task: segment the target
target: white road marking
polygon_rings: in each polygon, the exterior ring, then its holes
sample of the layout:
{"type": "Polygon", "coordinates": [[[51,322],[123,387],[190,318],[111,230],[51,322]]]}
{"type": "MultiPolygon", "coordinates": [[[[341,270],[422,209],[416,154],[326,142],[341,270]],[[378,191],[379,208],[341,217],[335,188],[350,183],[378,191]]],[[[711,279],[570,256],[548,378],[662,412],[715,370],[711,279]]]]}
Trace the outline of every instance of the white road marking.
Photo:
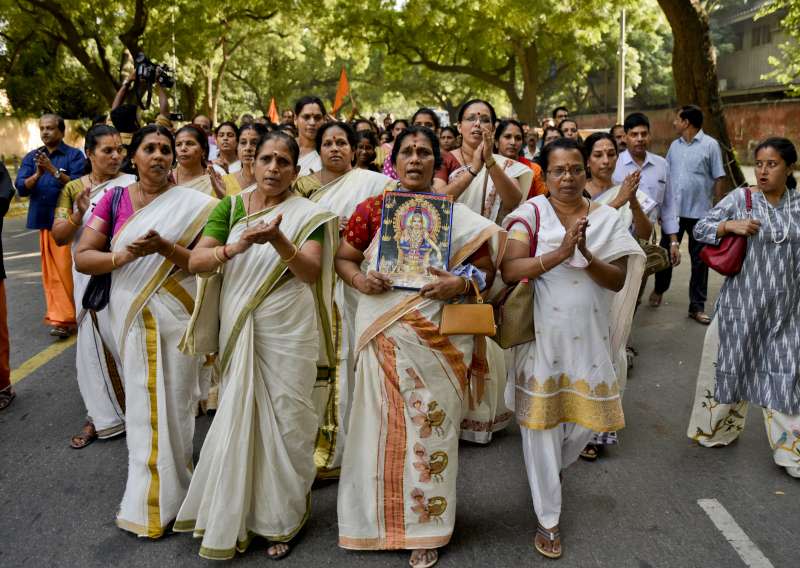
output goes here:
{"type": "Polygon", "coordinates": [[[736,551],[746,565],[752,568],[774,568],[774,566],[750,539],[720,502],[715,499],[700,499],[696,502],[706,513],[717,528],[736,551]]]}
{"type": "Polygon", "coordinates": [[[13,235],[9,238],[18,238],[36,233],[40,233],[38,229],[34,230],[31,230],[19,233],[15,235],[13,235]]]}
{"type": "Polygon", "coordinates": [[[17,254],[13,253],[6,255],[4,255],[4,261],[8,261],[28,258],[39,257],[41,253],[37,252],[31,253],[21,253],[17,254]]]}

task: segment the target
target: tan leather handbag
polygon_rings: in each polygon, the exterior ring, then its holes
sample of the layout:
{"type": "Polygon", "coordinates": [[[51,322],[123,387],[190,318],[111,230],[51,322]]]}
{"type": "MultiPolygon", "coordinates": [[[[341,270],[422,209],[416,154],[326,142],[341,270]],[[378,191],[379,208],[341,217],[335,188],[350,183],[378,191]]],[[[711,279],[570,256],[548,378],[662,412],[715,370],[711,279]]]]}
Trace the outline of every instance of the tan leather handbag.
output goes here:
{"type": "MultiPolygon", "coordinates": [[[[534,295],[534,283],[526,278],[513,285],[506,287],[496,298],[493,303],[497,328],[497,333],[493,336],[493,340],[504,349],[535,340],[533,305],[534,295]]],[[[531,203],[534,209],[536,227],[534,232],[524,219],[514,219],[508,227],[508,231],[516,223],[523,224],[528,232],[530,247],[529,258],[536,256],[540,223],[540,214],[537,206],[531,203]]]]}
{"type": "Polygon", "coordinates": [[[447,304],[443,307],[439,329],[439,333],[444,336],[453,335],[463,335],[494,336],[496,332],[493,309],[490,304],[485,304],[478,288],[473,279],[468,280],[472,284],[476,297],[476,303],[447,304]]]}
{"type": "Polygon", "coordinates": [[[655,229],[653,229],[650,240],[640,239],[639,243],[643,250],[646,256],[646,260],[644,273],[646,277],[670,267],[671,263],[668,251],[662,247],[657,242],[655,229]]]}

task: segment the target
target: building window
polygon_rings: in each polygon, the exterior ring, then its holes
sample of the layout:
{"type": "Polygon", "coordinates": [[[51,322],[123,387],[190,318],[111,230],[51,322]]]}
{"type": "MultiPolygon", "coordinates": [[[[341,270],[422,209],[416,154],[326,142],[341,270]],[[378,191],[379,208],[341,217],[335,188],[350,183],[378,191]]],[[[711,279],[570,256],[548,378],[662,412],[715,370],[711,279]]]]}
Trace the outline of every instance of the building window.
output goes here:
{"type": "Polygon", "coordinates": [[[742,51],[744,44],[744,31],[740,29],[734,31],[731,39],[734,51],[742,51]]]}
{"type": "Polygon", "coordinates": [[[751,34],[752,32],[751,41],[752,47],[756,47],[767,44],[771,43],[771,30],[768,24],[767,25],[753,26],[751,34]]]}

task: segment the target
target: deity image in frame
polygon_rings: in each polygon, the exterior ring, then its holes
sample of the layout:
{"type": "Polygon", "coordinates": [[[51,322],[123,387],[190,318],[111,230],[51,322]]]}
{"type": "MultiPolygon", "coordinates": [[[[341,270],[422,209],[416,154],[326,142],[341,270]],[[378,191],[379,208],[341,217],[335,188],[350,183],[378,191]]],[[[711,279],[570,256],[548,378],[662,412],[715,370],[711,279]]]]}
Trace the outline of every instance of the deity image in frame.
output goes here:
{"type": "Polygon", "coordinates": [[[449,260],[453,202],[452,197],[447,195],[422,193],[388,192],[384,199],[382,214],[378,264],[378,271],[390,276],[394,287],[417,290],[436,279],[427,271],[431,267],[447,270],[449,260]]]}

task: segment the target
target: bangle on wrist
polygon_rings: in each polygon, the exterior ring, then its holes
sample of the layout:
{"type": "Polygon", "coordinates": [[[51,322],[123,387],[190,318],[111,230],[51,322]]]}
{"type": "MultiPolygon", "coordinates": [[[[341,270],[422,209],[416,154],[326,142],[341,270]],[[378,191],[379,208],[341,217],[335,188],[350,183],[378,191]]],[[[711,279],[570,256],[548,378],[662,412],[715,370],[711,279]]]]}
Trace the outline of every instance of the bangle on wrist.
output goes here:
{"type": "Polygon", "coordinates": [[[358,271],[357,271],[351,276],[350,281],[350,287],[355,289],[356,288],[355,283],[356,277],[360,275],[364,275],[363,274],[360,270],[358,271]]]}
{"type": "Polygon", "coordinates": [[[467,169],[467,172],[474,178],[475,176],[476,178],[478,174],[472,169],[471,165],[468,165],[466,169],[467,169]]]}
{"type": "Polygon", "coordinates": [[[293,261],[299,252],[299,247],[298,249],[297,245],[293,244],[293,252],[291,256],[289,258],[285,259],[281,258],[282,262],[286,264],[288,264],[293,261]]]}
{"type": "Polygon", "coordinates": [[[545,266],[543,262],[542,257],[544,255],[541,255],[537,257],[541,268],[543,273],[547,272],[548,270],[545,266]]]}
{"type": "Polygon", "coordinates": [[[222,255],[225,259],[227,261],[231,260],[232,257],[227,253],[227,244],[226,244],[222,246],[222,255]]]}
{"type": "Polygon", "coordinates": [[[470,280],[465,277],[461,277],[464,281],[465,285],[463,291],[462,289],[461,295],[465,295],[469,292],[470,284],[470,280]]]}
{"type": "Polygon", "coordinates": [[[213,253],[215,258],[220,265],[224,264],[225,260],[220,258],[218,253],[218,249],[222,247],[218,246],[213,248],[213,253]]]}
{"type": "Polygon", "coordinates": [[[79,228],[81,227],[81,223],[77,223],[72,219],[72,215],[71,214],[67,216],[67,218],[68,222],[73,226],[77,228],[79,228]]]}
{"type": "Polygon", "coordinates": [[[169,253],[170,254],[165,255],[165,258],[168,259],[175,253],[177,243],[173,241],[172,246],[172,247],[169,253]]]}
{"type": "Polygon", "coordinates": [[[117,265],[115,259],[115,254],[116,253],[112,252],[111,260],[112,264],[112,270],[117,268],[117,265]]]}

